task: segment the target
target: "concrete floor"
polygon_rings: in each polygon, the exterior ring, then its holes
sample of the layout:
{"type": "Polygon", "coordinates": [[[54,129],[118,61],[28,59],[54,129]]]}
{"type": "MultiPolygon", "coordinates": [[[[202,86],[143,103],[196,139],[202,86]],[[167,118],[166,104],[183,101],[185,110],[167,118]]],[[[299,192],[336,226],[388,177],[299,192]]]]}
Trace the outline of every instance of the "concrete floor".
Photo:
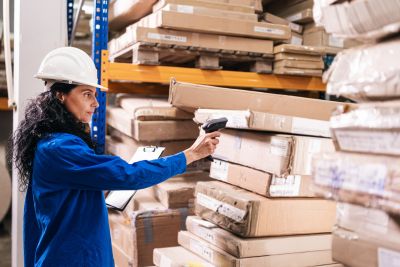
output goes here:
{"type": "Polygon", "coordinates": [[[9,213],[4,220],[0,224],[0,267],[11,267],[11,217],[9,213]]]}

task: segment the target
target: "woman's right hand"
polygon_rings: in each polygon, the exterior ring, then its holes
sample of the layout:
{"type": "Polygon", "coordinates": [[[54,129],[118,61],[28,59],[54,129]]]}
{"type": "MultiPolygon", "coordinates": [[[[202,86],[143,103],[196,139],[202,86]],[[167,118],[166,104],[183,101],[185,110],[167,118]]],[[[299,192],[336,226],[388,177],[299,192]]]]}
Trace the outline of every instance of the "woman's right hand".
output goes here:
{"type": "Polygon", "coordinates": [[[186,157],[187,165],[193,162],[206,157],[214,153],[215,149],[219,142],[218,137],[220,137],[221,133],[217,131],[215,132],[205,134],[201,134],[196,140],[191,147],[183,151],[186,157]]]}

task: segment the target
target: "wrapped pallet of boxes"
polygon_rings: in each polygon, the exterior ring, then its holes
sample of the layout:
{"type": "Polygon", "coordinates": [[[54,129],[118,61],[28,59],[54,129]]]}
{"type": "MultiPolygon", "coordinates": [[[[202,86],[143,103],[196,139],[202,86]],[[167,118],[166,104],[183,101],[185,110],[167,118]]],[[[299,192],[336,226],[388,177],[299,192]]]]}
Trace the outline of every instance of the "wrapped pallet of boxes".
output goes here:
{"type": "Polygon", "coordinates": [[[392,35],[400,30],[400,17],[399,13],[400,7],[398,1],[371,0],[359,1],[343,1],[333,4],[328,1],[322,0],[316,0],[314,8],[318,14],[315,18],[317,23],[324,26],[327,32],[342,36],[348,38],[356,38],[360,40],[372,40],[381,38],[387,35],[392,35]]]}
{"type": "Polygon", "coordinates": [[[317,199],[269,199],[231,185],[216,181],[211,182],[198,182],[196,188],[196,196],[195,211],[197,215],[216,224],[221,227],[243,237],[250,237],[273,236],[302,234],[323,233],[329,233],[332,228],[335,215],[335,204],[329,201],[317,199]]]}
{"type": "Polygon", "coordinates": [[[159,99],[152,99],[123,97],[116,102],[122,107],[109,107],[107,110],[107,124],[114,128],[138,141],[158,141],[181,140],[191,140],[197,137],[199,131],[197,125],[190,119],[191,115],[168,105],[165,100],[159,99]]]}
{"type": "Polygon", "coordinates": [[[130,213],[126,212],[124,216],[120,214],[110,214],[109,218],[113,247],[114,259],[117,266],[147,266],[152,265],[153,259],[153,249],[165,247],[177,246],[177,236],[179,231],[185,229],[185,217],[191,213],[187,208],[175,209],[167,209],[162,205],[148,192],[140,190],[135,197],[135,211],[130,213]]]}
{"type": "Polygon", "coordinates": [[[328,71],[325,78],[327,82],[327,94],[340,95],[359,101],[377,101],[394,99],[400,97],[399,74],[400,65],[397,59],[400,55],[400,41],[397,39],[392,40],[376,44],[347,50],[339,54],[331,67],[328,71]]]}
{"type": "Polygon", "coordinates": [[[338,152],[336,153],[329,153],[317,155],[313,162],[313,178],[320,194],[327,197],[331,197],[346,202],[354,203],[370,207],[374,207],[397,213],[400,211],[400,184],[398,180],[400,159],[397,157],[338,152]]]}
{"type": "Polygon", "coordinates": [[[390,156],[400,156],[400,141],[398,137],[400,129],[400,124],[399,120],[400,112],[400,101],[375,102],[360,104],[353,108],[345,110],[339,109],[331,119],[332,136],[338,151],[340,151],[387,155],[390,156]]]}
{"type": "Polygon", "coordinates": [[[334,231],[334,234],[332,247],[334,259],[343,263],[347,266],[361,267],[390,266],[396,266],[400,259],[400,217],[397,215],[390,215],[381,210],[369,208],[343,203],[339,203],[337,213],[337,223],[338,229],[334,231]]]}

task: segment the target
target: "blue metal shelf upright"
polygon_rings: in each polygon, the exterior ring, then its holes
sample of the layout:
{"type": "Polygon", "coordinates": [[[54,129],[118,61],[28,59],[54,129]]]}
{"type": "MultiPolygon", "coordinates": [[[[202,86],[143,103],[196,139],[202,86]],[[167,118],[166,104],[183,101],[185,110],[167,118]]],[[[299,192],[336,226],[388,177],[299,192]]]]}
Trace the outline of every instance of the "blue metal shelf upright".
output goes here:
{"type": "Polygon", "coordinates": [[[73,28],[73,9],[74,1],[72,0],[67,0],[67,24],[68,42],[71,38],[71,36],[73,28]]]}
{"type": "MultiPolygon", "coordinates": [[[[98,71],[98,80],[101,81],[101,63],[102,50],[107,50],[108,36],[108,0],[94,0],[93,26],[92,49],[92,57],[94,61],[96,67],[98,71]]],[[[102,92],[98,89],[97,90],[98,95],[97,99],[99,103],[99,107],[96,111],[92,118],[91,131],[93,141],[95,145],[95,151],[99,154],[103,154],[105,150],[106,120],[106,93],[102,92]]]]}

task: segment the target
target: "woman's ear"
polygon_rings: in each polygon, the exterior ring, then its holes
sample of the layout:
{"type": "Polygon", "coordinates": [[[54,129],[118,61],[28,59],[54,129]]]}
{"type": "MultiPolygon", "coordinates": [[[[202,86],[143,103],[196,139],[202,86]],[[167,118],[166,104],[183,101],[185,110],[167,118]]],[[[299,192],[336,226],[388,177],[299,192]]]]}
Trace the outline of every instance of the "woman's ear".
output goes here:
{"type": "Polygon", "coordinates": [[[56,96],[62,104],[64,104],[65,98],[65,94],[61,92],[58,92],[57,91],[56,96]]]}

